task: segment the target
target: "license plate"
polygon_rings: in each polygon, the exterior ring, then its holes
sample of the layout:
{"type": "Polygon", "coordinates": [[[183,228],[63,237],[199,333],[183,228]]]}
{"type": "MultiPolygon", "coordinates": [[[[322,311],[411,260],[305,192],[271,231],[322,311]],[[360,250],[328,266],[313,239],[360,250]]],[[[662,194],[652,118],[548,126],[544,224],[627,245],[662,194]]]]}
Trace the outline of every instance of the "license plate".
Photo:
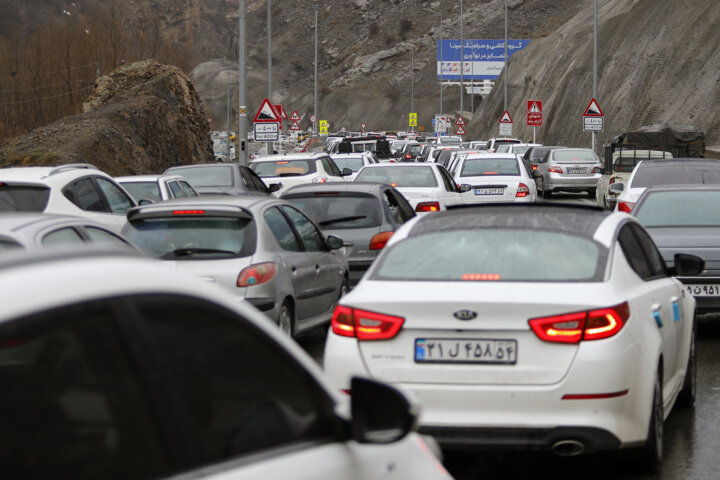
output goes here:
{"type": "Polygon", "coordinates": [[[720,284],[686,284],[685,287],[688,293],[692,295],[697,297],[714,296],[720,296],[720,284]]]}
{"type": "Polygon", "coordinates": [[[475,191],[475,195],[504,195],[504,188],[476,188],[475,191]]]}
{"type": "Polygon", "coordinates": [[[585,174],[587,171],[587,169],[583,168],[568,168],[567,170],[568,174],[585,174]]]}
{"type": "Polygon", "coordinates": [[[415,363],[454,363],[487,364],[515,364],[517,356],[517,342],[513,340],[489,339],[441,339],[437,338],[425,339],[418,338],[415,342],[415,363]]]}

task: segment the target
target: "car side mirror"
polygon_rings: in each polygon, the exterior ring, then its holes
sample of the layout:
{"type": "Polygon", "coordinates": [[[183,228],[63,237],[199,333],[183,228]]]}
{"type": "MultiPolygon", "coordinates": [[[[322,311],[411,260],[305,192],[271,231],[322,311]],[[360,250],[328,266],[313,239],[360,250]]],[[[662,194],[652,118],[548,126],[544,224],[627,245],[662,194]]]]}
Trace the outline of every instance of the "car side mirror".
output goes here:
{"type": "Polygon", "coordinates": [[[624,184],[622,183],[613,183],[613,184],[609,186],[609,191],[613,193],[618,194],[622,193],[624,190],[624,184]]]}
{"type": "Polygon", "coordinates": [[[328,235],[326,240],[328,248],[331,250],[336,250],[341,248],[345,245],[344,244],[343,240],[339,237],[335,235],[328,235]]]}
{"type": "Polygon", "coordinates": [[[671,271],[671,274],[675,276],[692,276],[701,274],[705,268],[705,261],[701,257],[690,254],[677,253],[674,257],[674,267],[671,271]]]}
{"type": "Polygon", "coordinates": [[[141,206],[154,204],[155,203],[152,199],[144,198],[143,198],[138,201],[138,205],[141,206]]]}
{"type": "Polygon", "coordinates": [[[353,377],[351,381],[351,410],[352,414],[351,427],[352,438],[359,443],[367,443],[382,444],[395,442],[403,438],[415,428],[419,412],[418,407],[410,402],[408,398],[396,388],[375,380],[358,377],[353,377]]]}
{"type": "Polygon", "coordinates": [[[353,170],[349,168],[345,167],[347,168],[343,168],[341,174],[343,176],[349,176],[353,174],[353,170]]]}
{"type": "Polygon", "coordinates": [[[282,186],[282,183],[274,183],[269,185],[268,186],[268,190],[271,194],[280,190],[282,186]]]}
{"type": "Polygon", "coordinates": [[[459,188],[460,192],[462,193],[470,191],[472,188],[473,187],[469,184],[461,184],[459,188]]]}

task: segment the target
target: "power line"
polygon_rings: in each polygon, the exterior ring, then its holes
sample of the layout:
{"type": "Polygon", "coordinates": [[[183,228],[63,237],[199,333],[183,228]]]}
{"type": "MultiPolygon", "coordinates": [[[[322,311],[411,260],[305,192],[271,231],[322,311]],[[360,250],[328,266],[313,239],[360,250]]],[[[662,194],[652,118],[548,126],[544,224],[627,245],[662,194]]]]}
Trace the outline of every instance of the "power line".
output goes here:
{"type": "Polygon", "coordinates": [[[41,86],[30,88],[18,90],[12,90],[0,91],[0,94],[8,94],[26,92],[30,91],[34,91],[44,89],[61,86],[65,86],[69,84],[89,83],[81,79],[73,81],[41,86]]]}
{"type": "Polygon", "coordinates": [[[97,66],[97,63],[90,63],[92,64],[87,64],[79,66],[66,68],[59,70],[34,74],[14,75],[0,76],[0,79],[29,78],[27,77],[38,77],[60,73],[65,73],[69,71],[77,70],[89,67],[90,66],[97,66]]]}
{"type": "Polygon", "coordinates": [[[26,104],[31,103],[58,98],[71,95],[94,87],[92,86],[87,86],[72,91],[57,95],[39,98],[34,98],[32,99],[15,102],[0,103],[0,106],[8,106],[26,104]]]}

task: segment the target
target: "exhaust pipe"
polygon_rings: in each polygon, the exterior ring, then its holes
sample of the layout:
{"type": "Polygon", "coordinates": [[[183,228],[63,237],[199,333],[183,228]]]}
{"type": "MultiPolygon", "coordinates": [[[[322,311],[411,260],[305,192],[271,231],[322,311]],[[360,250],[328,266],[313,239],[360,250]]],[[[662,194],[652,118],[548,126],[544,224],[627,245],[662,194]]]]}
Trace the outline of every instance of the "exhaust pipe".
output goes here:
{"type": "Polygon", "coordinates": [[[553,444],[552,448],[552,452],[558,456],[567,457],[571,457],[576,456],[582,454],[585,450],[585,446],[582,442],[575,440],[569,439],[559,441],[553,444]]]}

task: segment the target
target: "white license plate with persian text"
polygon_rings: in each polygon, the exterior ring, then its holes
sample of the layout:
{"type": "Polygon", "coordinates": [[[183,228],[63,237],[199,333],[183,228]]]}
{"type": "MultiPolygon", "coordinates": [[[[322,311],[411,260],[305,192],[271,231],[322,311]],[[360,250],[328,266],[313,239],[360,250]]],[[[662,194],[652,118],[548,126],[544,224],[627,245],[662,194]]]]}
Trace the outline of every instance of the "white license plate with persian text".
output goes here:
{"type": "Polygon", "coordinates": [[[475,190],[475,194],[478,195],[504,195],[504,188],[498,187],[500,188],[476,188],[475,190]]]}
{"type": "Polygon", "coordinates": [[[567,170],[568,174],[583,174],[587,173],[587,169],[583,168],[568,168],[567,170]]]}
{"type": "Polygon", "coordinates": [[[697,297],[706,296],[720,296],[720,284],[686,284],[685,287],[688,293],[692,295],[697,297]]]}
{"type": "Polygon", "coordinates": [[[418,338],[415,342],[415,363],[462,363],[485,364],[515,364],[517,357],[517,342],[513,340],[493,339],[453,339],[431,338],[418,338]]]}

